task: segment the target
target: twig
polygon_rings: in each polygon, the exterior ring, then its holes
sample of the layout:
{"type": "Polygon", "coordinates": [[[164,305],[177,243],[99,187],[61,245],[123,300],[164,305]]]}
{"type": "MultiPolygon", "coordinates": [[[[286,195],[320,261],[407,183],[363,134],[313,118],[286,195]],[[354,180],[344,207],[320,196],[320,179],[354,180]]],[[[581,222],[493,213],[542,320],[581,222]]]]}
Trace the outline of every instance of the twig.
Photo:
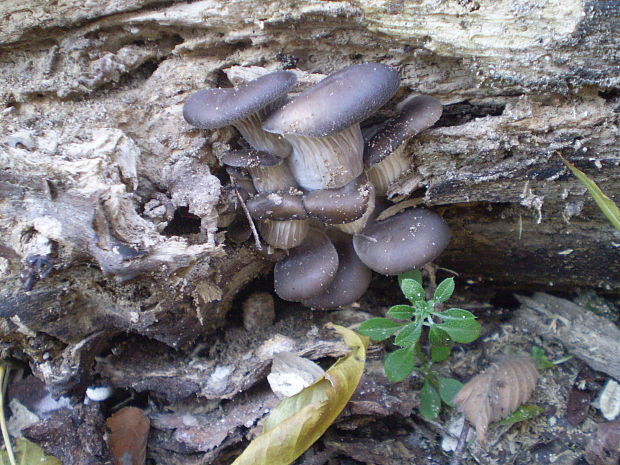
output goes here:
{"type": "Polygon", "coordinates": [[[258,233],[256,229],[252,218],[249,211],[246,206],[244,201],[238,190],[235,187],[235,192],[240,202],[242,208],[245,214],[249,224],[251,230],[255,240],[255,245],[258,250],[262,250],[262,247],[258,233]]]}
{"type": "Polygon", "coordinates": [[[460,434],[457,444],[457,446],[450,461],[449,465],[459,465],[467,442],[467,438],[469,431],[469,423],[465,418],[464,420],[463,427],[460,434]]]}
{"type": "Polygon", "coordinates": [[[16,462],[7,428],[4,410],[4,400],[9,377],[10,369],[4,362],[0,361],[0,426],[5,446],[11,465],[16,465],[16,462]]]}

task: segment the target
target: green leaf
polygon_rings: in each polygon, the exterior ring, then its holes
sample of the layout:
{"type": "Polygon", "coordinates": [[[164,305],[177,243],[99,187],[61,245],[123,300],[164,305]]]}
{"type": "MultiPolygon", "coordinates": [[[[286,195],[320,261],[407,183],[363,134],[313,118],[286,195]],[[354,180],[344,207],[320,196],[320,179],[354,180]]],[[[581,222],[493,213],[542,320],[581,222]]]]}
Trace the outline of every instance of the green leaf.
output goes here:
{"type": "Polygon", "coordinates": [[[430,326],[429,335],[429,341],[433,347],[448,347],[452,345],[452,340],[447,332],[440,328],[436,325],[430,326]]]}
{"type": "Polygon", "coordinates": [[[391,382],[398,382],[407,378],[412,372],[414,368],[414,353],[413,346],[402,348],[388,354],[385,359],[384,364],[384,370],[387,377],[391,382]]]}
{"type": "Polygon", "coordinates": [[[462,309],[452,308],[440,313],[435,314],[444,320],[445,322],[435,325],[446,332],[453,341],[460,343],[468,343],[474,341],[480,336],[481,330],[480,324],[476,320],[474,315],[467,311],[462,309]]]}
{"type": "Polygon", "coordinates": [[[398,275],[398,283],[401,287],[402,289],[402,281],[405,279],[412,279],[416,281],[421,285],[422,285],[422,275],[421,271],[417,270],[412,270],[398,275]]]}
{"type": "Polygon", "coordinates": [[[571,163],[558,154],[563,162],[572,172],[586,187],[600,209],[616,230],[620,231],[620,210],[616,204],[608,197],[604,194],[594,181],[593,181],[584,173],[571,163]]]}
{"type": "Polygon", "coordinates": [[[404,279],[401,283],[401,289],[405,297],[413,303],[425,301],[425,293],[424,289],[421,284],[417,281],[413,279],[404,279]]]}
{"type": "Polygon", "coordinates": [[[447,278],[442,281],[437,287],[434,294],[434,300],[437,302],[444,302],[449,299],[452,295],[454,291],[455,287],[455,283],[453,278],[447,278]]]}
{"type": "MultiPolygon", "coordinates": [[[[41,448],[37,445],[23,438],[17,438],[15,441],[15,455],[18,465],[63,465],[56,457],[50,456],[46,456],[41,448]]],[[[0,450],[0,465],[8,465],[9,463],[8,455],[6,450],[0,450]]]]}
{"type": "Polygon", "coordinates": [[[442,377],[438,377],[438,383],[439,393],[442,399],[445,403],[451,407],[454,407],[454,399],[456,395],[461,389],[464,384],[457,380],[452,378],[442,377]]]}
{"type": "Polygon", "coordinates": [[[452,308],[440,313],[433,313],[445,321],[434,325],[446,332],[454,342],[466,343],[474,341],[480,336],[480,323],[476,322],[476,317],[469,311],[458,308],[452,308]]]}
{"type": "Polygon", "coordinates": [[[373,318],[363,322],[358,328],[358,332],[374,341],[380,341],[388,338],[404,325],[404,323],[400,323],[387,318],[373,318]]]}
{"type": "Polygon", "coordinates": [[[448,322],[439,326],[446,331],[455,342],[462,343],[469,343],[475,341],[480,335],[481,331],[480,324],[474,320],[465,320],[461,322],[448,322]]]}
{"type": "Polygon", "coordinates": [[[521,405],[517,410],[507,417],[497,423],[504,425],[512,425],[512,424],[531,419],[543,413],[545,408],[539,406],[533,405],[521,405]]]}
{"type": "Polygon", "coordinates": [[[331,325],[344,340],[351,351],[346,357],[340,359],[326,371],[323,377],[297,394],[281,401],[270,413],[263,423],[262,433],[256,437],[233,463],[233,465],[287,465],[291,463],[316,442],[333,422],[343,409],[358,385],[364,369],[367,343],[367,339],[348,329],[337,325],[331,325]]]}
{"type": "Polygon", "coordinates": [[[420,404],[419,409],[422,416],[427,420],[431,420],[437,417],[441,409],[441,399],[439,394],[435,388],[430,383],[426,378],[420,394],[420,404]]]}
{"type": "Polygon", "coordinates": [[[395,338],[394,343],[399,346],[404,347],[411,346],[415,344],[419,339],[421,334],[422,326],[418,323],[413,322],[408,324],[399,332],[395,338]]]}
{"type": "Polygon", "coordinates": [[[431,349],[431,361],[435,363],[443,361],[447,359],[450,355],[451,351],[451,347],[437,346],[432,346],[431,349]]]}
{"type": "Polygon", "coordinates": [[[398,320],[407,320],[412,318],[415,309],[409,305],[395,305],[390,308],[387,314],[391,317],[398,320]]]}
{"type": "Polygon", "coordinates": [[[442,312],[436,312],[435,314],[445,321],[446,320],[450,320],[461,321],[467,319],[475,320],[477,318],[470,312],[462,309],[454,308],[449,309],[442,312]]]}
{"type": "Polygon", "coordinates": [[[555,364],[549,360],[542,348],[536,346],[532,346],[531,353],[534,360],[539,370],[542,370],[555,367],[555,364]]]}

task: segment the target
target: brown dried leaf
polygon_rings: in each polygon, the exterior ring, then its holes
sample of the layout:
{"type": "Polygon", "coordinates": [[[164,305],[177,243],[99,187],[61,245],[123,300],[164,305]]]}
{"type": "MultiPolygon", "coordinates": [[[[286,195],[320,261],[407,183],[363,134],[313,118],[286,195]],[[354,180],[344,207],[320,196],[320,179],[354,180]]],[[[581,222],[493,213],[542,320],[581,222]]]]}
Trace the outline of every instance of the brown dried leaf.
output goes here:
{"type": "Polygon", "coordinates": [[[588,366],[584,366],[578,374],[569,393],[566,409],[566,419],[571,426],[576,426],[582,422],[587,416],[590,404],[597,391],[590,388],[595,379],[596,375],[588,366]]]}
{"type": "Polygon", "coordinates": [[[484,445],[489,423],[502,419],[514,411],[520,405],[529,399],[536,385],[538,373],[535,363],[530,357],[514,357],[492,365],[482,373],[476,376],[466,383],[456,396],[454,402],[470,423],[475,426],[479,443],[484,445]]]}
{"type": "Polygon", "coordinates": [[[597,432],[592,436],[587,445],[586,450],[585,457],[590,465],[615,465],[619,463],[620,457],[620,420],[616,420],[608,423],[599,424],[597,432]]]}
{"type": "Polygon", "coordinates": [[[116,465],[144,465],[146,457],[146,451],[147,439],[150,427],[150,422],[141,409],[133,407],[124,407],[106,420],[106,424],[110,431],[108,442],[116,465]]]}

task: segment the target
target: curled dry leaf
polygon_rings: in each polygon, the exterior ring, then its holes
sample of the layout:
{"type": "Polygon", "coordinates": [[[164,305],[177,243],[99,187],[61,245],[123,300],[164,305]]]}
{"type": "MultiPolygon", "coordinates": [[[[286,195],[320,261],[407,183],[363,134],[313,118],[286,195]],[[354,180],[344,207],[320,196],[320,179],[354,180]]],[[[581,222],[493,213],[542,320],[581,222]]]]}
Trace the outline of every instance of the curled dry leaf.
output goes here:
{"type": "Polygon", "coordinates": [[[615,465],[619,463],[620,457],[620,420],[599,424],[597,432],[591,438],[588,443],[586,448],[585,457],[590,465],[615,465]]]}
{"type": "Polygon", "coordinates": [[[492,365],[482,373],[476,376],[466,383],[456,396],[454,402],[470,423],[475,426],[478,440],[480,444],[484,445],[489,424],[505,417],[511,413],[520,405],[529,399],[536,385],[538,373],[535,363],[530,357],[514,357],[492,365]]]}
{"type": "Polygon", "coordinates": [[[110,431],[108,442],[110,448],[113,456],[115,465],[144,465],[146,458],[146,448],[148,435],[150,427],[150,422],[141,409],[133,407],[124,407],[106,420],[106,424],[110,431]]]}

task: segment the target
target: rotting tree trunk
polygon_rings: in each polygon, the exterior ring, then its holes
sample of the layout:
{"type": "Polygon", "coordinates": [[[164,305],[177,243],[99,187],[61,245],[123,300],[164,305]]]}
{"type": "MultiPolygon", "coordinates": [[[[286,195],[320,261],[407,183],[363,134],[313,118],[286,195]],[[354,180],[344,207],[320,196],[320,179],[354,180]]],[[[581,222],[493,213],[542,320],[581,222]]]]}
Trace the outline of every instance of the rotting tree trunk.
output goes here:
{"type": "Polygon", "coordinates": [[[238,136],[233,129],[197,131],[182,120],[181,106],[195,89],[243,81],[257,68],[298,70],[301,87],[349,64],[378,61],[397,67],[403,80],[400,92],[369,124],[394,115],[395,104],[413,92],[433,95],[444,103],[444,115],[437,126],[408,144],[413,170],[390,189],[395,200],[416,196],[443,214],[453,229],[453,241],[438,263],[468,278],[512,289],[594,287],[616,293],[620,288],[620,235],[610,226],[581,185],[555,155],[559,152],[588,174],[612,198],[620,198],[620,46],[620,1],[583,0],[529,2],[518,0],[262,1],[256,0],[169,2],[130,0],[83,3],[11,0],[0,3],[0,160],[0,310],[4,355],[26,353],[40,377],[60,391],[83,386],[92,374],[84,370],[111,336],[128,331],[177,348],[223,325],[233,295],[271,265],[247,245],[237,246],[217,231],[217,202],[221,188],[217,156],[235,145],[238,136]]]}

